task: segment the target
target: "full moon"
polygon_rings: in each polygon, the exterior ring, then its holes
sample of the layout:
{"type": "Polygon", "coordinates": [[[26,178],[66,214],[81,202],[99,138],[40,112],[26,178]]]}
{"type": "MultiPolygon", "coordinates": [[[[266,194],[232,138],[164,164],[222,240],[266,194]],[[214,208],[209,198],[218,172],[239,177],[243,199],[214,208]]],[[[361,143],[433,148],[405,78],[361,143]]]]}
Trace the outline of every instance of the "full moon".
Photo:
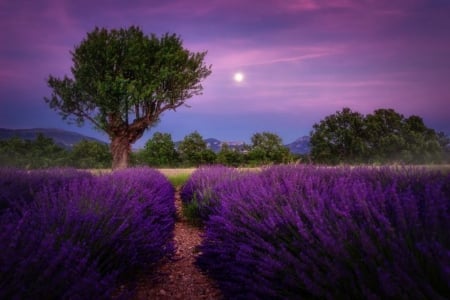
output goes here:
{"type": "Polygon", "coordinates": [[[244,79],[244,75],[242,73],[238,72],[239,73],[235,73],[234,76],[234,80],[237,82],[242,82],[244,79]]]}

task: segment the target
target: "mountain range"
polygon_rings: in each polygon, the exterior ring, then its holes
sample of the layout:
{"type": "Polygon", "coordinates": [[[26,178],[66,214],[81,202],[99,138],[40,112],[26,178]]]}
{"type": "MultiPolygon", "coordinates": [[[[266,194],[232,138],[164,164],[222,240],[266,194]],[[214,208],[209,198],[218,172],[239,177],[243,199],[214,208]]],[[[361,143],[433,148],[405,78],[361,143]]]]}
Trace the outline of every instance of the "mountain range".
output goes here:
{"type": "MultiPolygon", "coordinates": [[[[0,128],[0,141],[14,137],[18,137],[25,140],[34,140],[40,133],[49,138],[52,138],[55,144],[67,149],[71,149],[74,145],[83,140],[94,141],[105,144],[105,142],[95,138],[70,131],[60,129],[50,128],[15,129],[0,128]]],[[[310,149],[309,136],[304,136],[297,139],[293,142],[285,145],[293,154],[305,154],[309,153],[310,149]]],[[[219,152],[223,143],[228,144],[230,148],[241,148],[244,144],[244,142],[236,141],[222,141],[215,138],[208,138],[204,140],[207,143],[207,147],[215,152],[219,152]]],[[[179,142],[174,143],[178,144],[179,142]]]]}
{"type": "Polygon", "coordinates": [[[104,144],[106,144],[105,142],[95,138],[70,131],[60,129],[52,128],[42,128],[20,129],[12,129],[0,128],[0,140],[11,139],[9,138],[16,137],[26,140],[34,140],[40,134],[53,139],[54,143],[66,149],[70,149],[76,144],[83,140],[94,141],[104,144]]]}

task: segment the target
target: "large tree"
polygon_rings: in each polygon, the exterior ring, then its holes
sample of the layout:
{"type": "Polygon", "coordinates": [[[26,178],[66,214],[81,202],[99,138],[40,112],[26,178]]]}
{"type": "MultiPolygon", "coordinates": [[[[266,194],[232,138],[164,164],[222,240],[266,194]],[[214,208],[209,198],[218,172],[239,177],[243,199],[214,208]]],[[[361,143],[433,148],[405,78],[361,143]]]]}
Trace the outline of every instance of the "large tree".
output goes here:
{"type": "Polygon", "coordinates": [[[420,163],[439,162],[443,155],[443,149],[439,142],[438,136],[434,130],[427,127],[419,116],[412,116],[406,118],[392,109],[378,109],[366,116],[356,112],[352,112],[349,108],[345,108],[340,112],[328,116],[319,123],[314,125],[311,135],[311,157],[315,162],[336,164],[341,163],[390,163],[394,162],[413,163],[420,163]]]}
{"type": "Polygon", "coordinates": [[[393,161],[400,160],[403,154],[401,150],[405,149],[406,142],[403,134],[404,116],[391,109],[376,109],[373,114],[368,114],[365,118],[366,127],[365,130],[365,137],[367,144],[367,154],[366,156],[370,162],[383,162],[392,160],[393,161]]]}
{"type": "Polygon", "coordinates": [[[127,167],[132,144],[141,137],[146,130],[157,122],[164,111],[173,110],[185,104],[186,100],[201,93],[203,89],[201,81],[211,74],[211,67],[204,64],[205,52],[193,53],[184,48],[180,37],[174,34],[165,34],[159,38],[153,34],[149,36],[145,35],[138,26],[125,29],[112,29],[96,28],[71,52],[73,64],[71,69],[72,77],[65,76],[61,79],[50,75],[47,81],[53,92],[50,98],[44,98],[50,107],[60,112],[63,118],[72,120],[81,125],[87,120],[97,128],[107,133],[111,141],[112,165],[113,169],[127,167]]]}
{"type": "Polygon", "coordinates": [[[340,162],[356,162],[361,160],[365,152],[365,142],[364,138],[365,130],[364,116],[357,112],[353,112],[350,108],[343,108],[343,111],[338,111],[334,114],[328,116],[319,123],[313,125],[313,129],[310,140],[311,146],[311,157],[315,162],[324,163],[336,164],[340,162]]]}

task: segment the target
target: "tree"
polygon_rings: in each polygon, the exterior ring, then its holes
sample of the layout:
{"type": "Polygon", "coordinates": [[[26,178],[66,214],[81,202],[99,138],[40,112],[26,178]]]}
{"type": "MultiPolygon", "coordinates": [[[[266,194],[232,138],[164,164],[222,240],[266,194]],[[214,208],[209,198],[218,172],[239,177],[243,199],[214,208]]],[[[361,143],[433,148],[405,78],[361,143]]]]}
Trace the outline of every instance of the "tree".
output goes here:
{"type": "Polygon", "coordinates": [[[367,150],[366,157],[371,162],[383,162],[400,160],[402,155],[402,150],[404,150],[406,142],[403,134],[404,116],[391,109],[376,109],[374,113],[366,116],[364,121],[366,124],[365,132],[365,137],[367,144],[367,150]]]}
{"type": "Polygon", "coordinates": [[[449,163],[450,161],[450,136],[446,134],[443,132],[439,132],[438,134],[437,132],[438,140],[438,141],[440,145],[442,153],[442,161],[449,163]]]}
{"type": "Polygon", "coordinates": [[[221,145],[221,149],[217,155],[217,162],[224,165],[236,167],[240,166],[243,162],[243,155],[239,150],[231,148],[226,142],[221,145]]]}
{"type": "Polygon", "coordinates": [[[214,162],[216,158],[215,154],[212,150],[207,148],[207,145],[202,136],[196,131],[184,137],[183,141],[179,144],[178,148],[178,152],[182,161],[190,165],[198,166],[202,164],[210,164],[214,162]]]}
{"type": "Polygon", "coordinates": [[[45,99],[51,108],[59,112],[64,119],[68,119],[81,125],[87,120],[97,128],[107,133],[111,141],[110,147],[113,159],[112,169],[127,167],[132,144],[141,137],[146,130],[157,122],[164,111],[173,110],[185,104],[186,100],[201,93],[203,89],[201,81],[211,74],[211,66],[204,66],[205,52],[192,53],[183,47],[181,38],[173,34],[166,34],[159,38],[154,35],[146,36],[139,27],[132,26],[127,29],[111,30],[96,28],[71,52],[73,64],[71,70],[72,78],[66,76],[62,79],[50,75],[47,81],[52,91],[51,97],[45,99]]]}
{"type": "Polygon", "coordinates": [[[313,125],[313,129],[310,140],[311,146],[311,157],[315,162],[335,164],[341,162],[349,162],[360,161],[364,155],[365,151],[364,125],[364,118],[360,113],[351,111],[351,108],[346,108],[327,117],[319,123],[313,125]]]}
{"type": "Polygon", "coordinates": [[[254,134],[251,139],[252,142],[251,149],[248,154],[250,160],[254,163],[262,164],[273,163],[280,163],[287,162],[290,158],[290,152],[288,148],[283,145],[282,140],[278,135],[273,133],[267,132],[263,132],[254,134]]]}
{"type": "Polygon", "coordinates": [[[54,143],[53,139],[46,137],[41,133],[37,135],[36,140],[24,140],[17,137],[14,137],[4,141],[0,141],[0,166],[6,166],[33,169],[40,168],[45,168],[59,166],[66,166],[68,159],[68,151],[54,143]]]}
{"type": "Polygon", "coordinates": [[[353,112],[348,108],[344,108],[341,112],[328,116],[318,124],[314,125],[311,135],[311,157],[315,162],[336,164],[341,162],[350,163],[388,163],[393,162],[416,163],[438,162],[442,159],[443,155],[438,136],[434,130],[426,127],[422,119],[418,116],[412,116],[406,118],[392,109],[378,109],[365,117],[357,112],[353,112]]]}
{"type": "Polygon", "coordinates": [[[437,162],[442,159],[443,150],[440,144],[438,135],[434,129],[428,128],[425,125],[421,117],[413,115],[404,120],[403,133],[405,141],[405,148],[403,151],[405,155],[404,161],[410,163],[424,163],[437,162]]]}
{"type": "Polygon", "coordinates": [[[30,168],[45,168],[57,166],[62,166],[66,164],[67,159],[68,155],[66,150],[60,146],[55,144],[52,138],[47,137],[40,133],[39,133],[34,141],[28,141],[29,143],[30,154],[29,165],[30,168]]]}
{"type": "Polygon", "coordinates": [[[168,133],[155,132],[150,140],[148,140],[142,153],[142,158],[144,162],[152,166],[172,166],[176,163],[178,159],[178,155],[175,149],[175,144],[172,139],[171,135],[168,133]]]}
{"type": "Polygon", "coordinates": [[[0,166],[17,167],[25,167],[28,161],[27,157],[30,150],[29,143],[22,139],[18,137],[12,137],[8,139],[0,141],[0,166]]]}
{"type": "Polygon", "coordinates": [[[75,144],[70,154],[71,165],[77,168],[106,168],[111,165],[112,158],[107,145],[94,141],[83,140],[75,144]]]}

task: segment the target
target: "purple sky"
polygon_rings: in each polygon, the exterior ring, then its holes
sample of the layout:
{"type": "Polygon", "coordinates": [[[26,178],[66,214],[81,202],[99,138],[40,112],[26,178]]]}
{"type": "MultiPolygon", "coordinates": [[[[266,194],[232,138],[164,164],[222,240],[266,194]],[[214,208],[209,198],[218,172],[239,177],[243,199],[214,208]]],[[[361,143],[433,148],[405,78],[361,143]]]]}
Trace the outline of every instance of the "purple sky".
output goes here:
{"type": "Polygon", "coordinates": [[[51,95],[45,80],[49,74],[57,76],[70,75],[71,57],[69,52],[96,26],[114,28],[138,25],[148,34],[178,33],[182,38],[185,46],[192,51],[208,51],[205,62],[212,65],[212,74],[203,84],[205,93],[187,101],[191,108],[181,108],[175,112],[166,112],[158,125],[150,130],[135,146],[140,147],[156,131],[171,133],[174,140],[179,140],[196,129],[204,138],[213,137],[223,140],[248,141],[255,132],[269,131],[279,134],[286,144],[301,136],[309,134],[313,124],[344,107],[366,114],[378,108],[392,108],[406,116],[413,114],[421,116],[429,127],[450,133],[450,0],[228,0],[168,0],[162,1],[126,0],[0,0],[0,127],[12,128],[53,127],[67,129],[107,140],[108,136],[94,130],[89,122],[81,128],[64,122],[57,113],[49,109],[42,97],[51,95]],[[232,79],[238,70],[244,74],[245,81],[238,83],[232,79]]]}

